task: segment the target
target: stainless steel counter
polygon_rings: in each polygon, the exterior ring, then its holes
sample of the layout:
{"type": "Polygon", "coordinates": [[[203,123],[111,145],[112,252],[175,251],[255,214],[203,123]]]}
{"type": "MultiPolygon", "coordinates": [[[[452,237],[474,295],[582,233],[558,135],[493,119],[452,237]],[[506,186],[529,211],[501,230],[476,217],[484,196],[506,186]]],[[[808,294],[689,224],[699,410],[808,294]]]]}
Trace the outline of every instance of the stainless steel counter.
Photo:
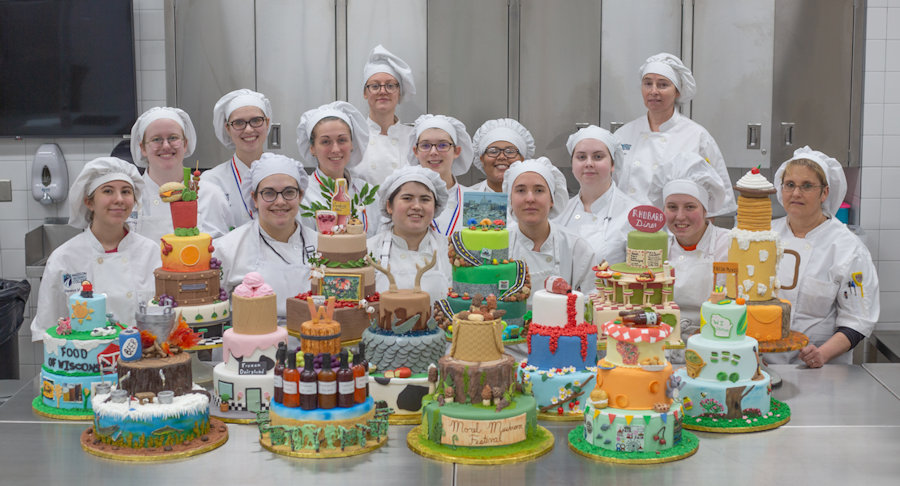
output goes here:
{"type": "Polygon", "coordinates": [[[140,474],[148,478],[177,478],[178,482],[201,484],[224,480],[228,484],[252,484],[315,480],[316,486],[334,484],[409,484],[572,485],[599,482],[659,484],[672,483],[699,485],[781,484],[854,485],[867,480],[896,480],[900,474],[900,400],[876,377],[897,377],[892,383],[900,386],[900,363],[871,367],[830,365],[816,371],[789,365],[775,366],[784,378],[784,385],[775,391],[776,397],[788,403],[793,411],[791,422],[776,430],[750,434],[728,435],[697,433],[702,439],[698,453],[687,459],[663,465],[629,466],[598,463],[573,454],[568,448],[566,437],[574,423],[542,423],[557,436],[553,452],[532,462],[501,466],[471,466],[447,464],[422,458],[406,448],[405,437],[411,426],[391,426],[387,445],[371,454],[336,460],[302,460],[273,455],[259,446],[256,427],[244,425],[229,425],[230,440],[219,449],[185,460],[162,464],[133,464],[104,460],[81,451],[77,437],[89,424],[53,422],[33,414],[29,406],[37,391],[37,382],[30,383],[0,408],[0,484],[59,484],[65,477],[78,484],[103,480],[128,480],[140,474]]]}
{"type": "Polygon", "coordinates": [[[866,363],[861,366],[895,396],[900,398],[900,364],[894,363],[866,363]]]}

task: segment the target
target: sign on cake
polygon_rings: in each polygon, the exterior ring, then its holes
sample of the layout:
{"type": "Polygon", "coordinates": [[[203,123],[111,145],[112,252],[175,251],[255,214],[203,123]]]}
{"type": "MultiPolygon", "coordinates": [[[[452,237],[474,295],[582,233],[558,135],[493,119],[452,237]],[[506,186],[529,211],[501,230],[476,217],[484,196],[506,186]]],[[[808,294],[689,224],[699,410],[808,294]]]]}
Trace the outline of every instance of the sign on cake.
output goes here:
{"type": "Polygon", "coordinates": [[[239,375],[265,375],[267,371],[267,367],[266,363],[257,361],[256,362],[250,361],[242,361],[239,365],[239,375]]]}
{"type": "Polygon", "coordinates": [[[462,446],[489,446],[513,444],[526,440],[526,414],[521,414],[514,417],[494,420],[464,420],[442,415],[442,422],[443,434],[441,440],[443,444],[462,446]]]}
{"type": "Polygon", "coordinates": [[[507,216],[507,207],[508,197],[506,193],[465,192],[463,195],[463,216],[467,222],[472,219],[480,222],[486,219],[492,222],[499,220],[506,222],[507,216]]]}
{"type": "Polygon", "coordinates": [[[644,232],[653,233],[660,231],[664,227],[666,222],[664,213],[659,209],[650,205],[641,205],[631,209],[628,216],[628,221],[634,229],[644,232]]]}

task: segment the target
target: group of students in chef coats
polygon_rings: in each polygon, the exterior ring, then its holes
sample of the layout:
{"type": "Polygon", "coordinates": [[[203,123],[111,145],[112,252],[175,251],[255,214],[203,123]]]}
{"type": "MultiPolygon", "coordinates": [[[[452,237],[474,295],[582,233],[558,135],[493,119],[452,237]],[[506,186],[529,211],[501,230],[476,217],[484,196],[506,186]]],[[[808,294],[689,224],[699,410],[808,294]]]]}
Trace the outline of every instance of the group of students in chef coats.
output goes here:
{"type": "MultiPolygon", "coordinates": [[[[566,145],[580,190],[570,199],[565,177],[547,157],[535,157],[535,139],[521,123],[507,118],[488,120],[470,137],[463,122],[446,115],[421,115],[411,126],[400,123],[394,111],[403,98],[416,92],[411,70],[405,62],[379,45],[372,50],[364,70],[363,94],[369,106],[368,118],[347,102],[338,101],[304,112],[297,128],[297,143],[303,158],[317,169],[309,176],[299,161],[263,151],[273,111],[270,101],[262,94],[243,88],[224,95],[212,110],[216,136],[235,155],[201,175],[198,226],[214,237],[215,255],[223,264],[222,286],[230,292],[250,270],[261,273],[279,296],[278,315],[284,317],[284,299],[309,289],[310,259],[317,249],[314,219],[301,217],[301,208],[323,200],[320,182],[345,177],[352,196],[368,185],[380,185],[373,203],[357,208],[368,237],[368,251],[392,273],[399,287],[411,287],[418,268],[437,257],[435,267],[424,273],[421,284],[434,300],[443,298],[452,281],[446,238],[462,228],[462,194],[471,191],[508,193],[510,257],[526,261],[535,287],[550,275],[560,275],[587,294],[595,288],[592,267],[604,259],[612,263],[624,261],[629,209],[649,203],[665,210],[670,235],[669,258],[677,274],[675,300],[681,305],[685,337],[699,328],[699,307],[712,289],[712,262],[727,260],[728,230],[711,225],[710,218],[735,212],[736,204],[725,162],[714,140],[703,127],[680,114],[676,106],[693,98],[697,88],[690,70],[675,56],[663,53],[651,57],[641,66],[640,84],[647,113],[612,133],[593,124],[570,135],[566,145]],[[474,164],[486,178],[469,189],[456,181],[474,164]]],[[[142,176],[128,163],[109,157],[89,162],[72,187],[70,224],[90,229],[59,248],[48,261],[40,291],[39,310],[32,324],[34,340],[65,311],[65,299],[87,279],[109,296],[109,308],[122,322],[132,323],[137,293],[153,293],[153,269],[160,265],[157,239],[171,231],[171,215],[157,193],[163,183],[182,180],[183,161],[196,147],[196,133],[188,114],[178,108],[158,107],[143,113],[132,129],[131,150],[135,164],[146,169],[142,176]]],[[[846,191],[846,181],[838,161],[818,152],[802,148],[776,172],[775,184],[788,216],[773,223],[785,246],[801,252],[800,285],[779,295],[793,302],[792,328],[809,334],[811,345],[792,355],[768,357],[771,361],[799,359],[811,367],[849,359],[849,350],[872,331],[879,314],[878,281],[867,248],[833,216],[846,191]]],[[[379,272],[375,286],[382,292],[389,284],[379,272]]]]}

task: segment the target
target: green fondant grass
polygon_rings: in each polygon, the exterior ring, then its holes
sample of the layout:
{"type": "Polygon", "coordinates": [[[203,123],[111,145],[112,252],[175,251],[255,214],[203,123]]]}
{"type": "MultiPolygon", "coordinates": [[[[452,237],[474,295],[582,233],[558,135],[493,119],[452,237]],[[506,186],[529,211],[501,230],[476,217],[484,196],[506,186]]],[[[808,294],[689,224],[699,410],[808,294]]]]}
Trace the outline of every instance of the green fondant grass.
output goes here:
{"type": "Polygon", "coordinates": [[[568,433],[568,438],[570,445],[582,452],[588,454],[613,459],[627,461],[636,461],[645,460],[649,461],[682,456],[697,448],[699,444],[699,440],[693,433],[683,430],[681,441],[675,446],[666,450],[655,452],[624,452],[608,450],[588,443],[584,438],[584,426],[580,425],[568,433]]]}
{"type": "MultiPolygon", "coordinates": [[[[115,329],[116,333],[108,336],[91,336],[91,331],[73,331],[72,333],[65,335],[59,335],[57,332],[55,327],[52,327],[46,330],[51,337],[69,340],[109,340],[111,341],[118,337],[120,330],[117,326],[115,329]]],[[[96,326],[100,328],[105,326],[96,326]]]]}
{"type": "Polygon", "coordinates": [[[734,428],[765,428],[784,421],[791,416],[791,409],[787,404],[771,397],[770,406],[770,410],[771,414],[766,417],[753,417],[734,419],[727,419],[720,417],[695,417],[685,416],[683,424],[687,427],[697,427],[727,429],[734,428]]]}
{"type": "Polygon", "coordinates": [[[432,442],[427,439],[427,433],[423,432],[424,428],[418,427],[422,448],[435,454],[456,456],[476,459],[501,458],[521,452],[525,452],[542,446],[544,441],[553,436],[548,430],[542,427],[537,427],[534,433],[523,441],[515,444],[500,446],[474,447],[470,447],[446,445],[432,442]]]}
{"type": "Polygon", "coordinates": [[[50,415],[77,416],[93,415],[93,411],[89,409],[70,408],[62,409],[48,406],[43,403],[42,396],[39,395],[33,399],[32,404],[33,408],[40,412],[50,415]]]}

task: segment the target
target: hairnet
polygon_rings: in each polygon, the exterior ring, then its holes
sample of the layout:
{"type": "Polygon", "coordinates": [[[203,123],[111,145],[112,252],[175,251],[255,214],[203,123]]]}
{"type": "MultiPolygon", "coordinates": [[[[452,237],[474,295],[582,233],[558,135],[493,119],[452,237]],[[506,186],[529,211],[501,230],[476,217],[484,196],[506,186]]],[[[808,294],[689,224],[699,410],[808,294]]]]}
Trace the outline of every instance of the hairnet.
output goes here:
{"type": "Polygon", "coordinates": [[[141,153],[141,143],[143,140],[144,134],[150,124],[159,119],[169,119],[175,121],[182,129],[187,145],[185,148],[185,157],[191,156],[196,146],[197,140],[196,131],[188,114],[184,111],[178,108],[166,107],[153,107],[141,114],[134,124],[131,131],[130,147],[132,158],[135,164],[142,168],[148,168],[148,158],[141,153]]]}
{"type": "Polygon", "coordinates": [[[88,162],[79,174],[70,188],[69,201],[69,225],[79,228],[87,228],[90,223],[90,210],[83,201],[102,185],[114,181],[123,181],[128,183],[132,186],[135,200],[135,209],[139,208],[144,182],[136,167],[121,159],[113,157],[101,157],[88,162]]]}
{"type": "Polygon", "coordinates": [[[776,189],[778,202],[783,205],[782,196],[782,184],[785,170],[789,162],[799,159],[807,159],[813,161],[821,167],[826,176],[826,182],[829,187],[829,193],[822,205],[823,211],[831,217],[835,215],[843,201],[847,191],[847,183],[843,168],[837,160],[821,152],[811,149],[808,145],[796,150],[790,159],[781,164],[774,176],[774,184],[776,189]]]}
{"type": "Polygon", "coordinates": [[[683,152],[677,154],[664,164],[660,164],[659,168],[653,175],[648,193],[650,201],[659,208],[664,208],[666,199],[672,194],[685,194],[695,197],[708,213],[715,213],[721,210],[726,200],[726,191],[731,191],[731,187],[725,184],[712,166],[699,154],[691,152],[683,152]]]}
{"type": "MultiPolygon", "coordinates": [[[[410,135],[410,146],[416,146],[419,138],[424,131],[430,128],[437,128],[443,130],[451,137],[451,141],[457,146],[461,148],[460,154],[453,160],[451,172],[455,177],[466,173],[471,165],[473,152],[471,139],[467,132],[464,124],[457,119],[449,116],[425,114],[417,118],[414,125],[415,129],[410,135]]],[[[408,156],[410,164],[418,166],[420,162],[411,150],[408,156]]]]}
{"type": "Polygon", "coordinates": [[[352,104],[342,101],[335,101],[307,111],[302,115],[297,128],[297,144],[302,158],[311,165],[318,165],[318,160],[310,151],[311,144],[310,139],[317,123],[326,117],[336,117],[344,121],[350,128],[352,140],[352,151],[346,168],[349,169],[359,164],[363,158],[364,152],[368,144],[369,130],[366,119],[352,104]]]}
{"type": "MultiPolygon", "coordinates": [[[[508,169],[504,172],[502,190],[508,194],[508,200],[510,200],[511,191],[517,178],[527,172],[534,172],[542,176],[546,182],[550,192],[553,203],[548,216],[551,221],[562,212],[568,200],[568,191],[565,177],[559,169],[555,167],[547,157],[538,157],[540,158],[513,162],[508,169]]],[[[510,217],[516,222],[515,210],[510,210],[510,217]]]]}
{"type": "Polygon", "coordinates": [[[622,164],[624,161],[624,155],[620,143],[613,133],[595,125],[591,125],[581,129],[570,135],[567,141],[566,146],[570,156],[574,155],[574,151],[577,144],[584,139],[595,139],[600,141],[605,144],[615,164],[622,164]]]}
{"type": "Polygon", "coordinates": [[[252,190],[255,191],[262,180],[271,175],[280,174],[285,174],[291,176],[296,180],[301,191],[305,192],[308,186],[309,178],[300,162],[280,154],[268,153],[262,154],[259,160],[253,163],[250,168],[251,184],[252,190]]]}
{"type": "Polygon", "coordinates": [[[269,100],[263,94],[247,89],[239,89],[230,92],[221,97],[214,106],[213,115],[213,122],[215,134],[222,144],[229,149],[234,150],[235,146],[228,133],[225,125],[233,111],[244,106],[251,106],[259,108],[267,118],[272,119],[272,106],[269,100]]]}
{"type": "Polygon", "coordinates": [[[387,211],[387,206],[391,194],[407,182],[418,182],[426,186],[434,194],[435,202],[435,218],[440,215],[447,203],[448,195],[446,185],[437,173],[433,170],[418,166],[411,167],[400,167],[387,177],[381,185],[378,191],[378,199],[381,205],[380,212],[386,218],[390,220],[391,216],[387,211]]]}
{"type": "Polygon", "coordinates": [[[677,103],[685,103],[691,100],[696,94],[696,83],[690,69],[677,56],[667,53],[659,53],[648,58],[641,67],[641,79],[649,73],[659,74],[666,77],[674,84],[680,95],[677,99],[677,103]]]}
{"type": "Polygon", "coordinates": [[[363,70],[363,79],[365,84],[375,73],[387,73],[394,77],[400,83],[400,96],[407,94],[415,94],[416,90],[411,68],[407,63],[397,56],[393,54],[379,44],[372,49],[363,70]]]}
{"type": "Polygon", "coordinates": [[[493,143],[500,141],[505,141],[515,145],[524,159],[533,158],[535,151],[535,142],[533,136],[524,126],[514,119],[506,118],[485,121],[475,133],[473,138],[474,150],[474,165],[484,174],[484,168],[480,158],[486,149],[493,143]]]}

